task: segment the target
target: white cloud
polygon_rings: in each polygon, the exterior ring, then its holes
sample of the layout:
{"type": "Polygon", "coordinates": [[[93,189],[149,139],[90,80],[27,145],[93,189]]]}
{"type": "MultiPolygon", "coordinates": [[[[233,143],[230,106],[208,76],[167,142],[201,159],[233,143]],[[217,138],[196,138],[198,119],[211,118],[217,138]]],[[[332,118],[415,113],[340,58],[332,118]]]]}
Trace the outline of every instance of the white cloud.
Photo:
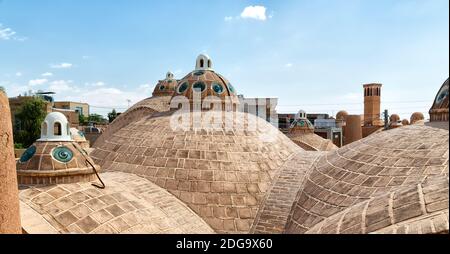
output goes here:
{"type": "Polygon", "coordinates": [[[42,85],[48,82],[48,80],[46,79],[33,79],[35,80],[30,80],[28,83],[29,86],[35,86],[42,85]]]}
{"type": "Polygon", "coordinates": [[[44,77],[49,77],[53,76],[53,73],[47,72],[42,74],[40,75],[44,77]]]}
{"type": "Polygon", "coordinates": [[[263,21],[267,19],[266,12],[266,7],[262,6],[249,6],[244,9],[240,16],[245,19],[254,19],[263,21]]]}
{"type": "Polygon", "coordinates": [[[293,67],[293,64],[292,63],[288,63],[284,66],[287,68],[289,68],[293,67]]]}
{"type": "Polygon", "coordinates": [[[56,93],[54,97],[56,101],[72,101],[85,102],[91,104],[91,113],[96,113],[105,115],[114,108],[119,112],[124,112],[128,107],[128,100],[131,101],[130,106],[142,100],[151,96],[154,88],[154,84],[143,84],[128,88],[122,87],[113,87],[103,82],[87,83],[81,86],[77,85],[75,81],[69,80],[61,80],[49,81],[45,79],[40,80],[30,80],[30,85],[24,86],[14,83],[3,81],[0,82],[6,89],[8,96],[13,97],[32,89],[37,91],[36,87],[31,86],[31,85],[46,84],[45,91],[51,91],[56,93]]]}
{"type": "Polygon", "coordinates": [[[69,63],[61,63],[59,64],[53,64],[52,63],[51,68],[56,69],[67,69],[73,67],[73,64],[69,63]]]}
{"type": "Polygon", "coordinates": [[[0,23],[0,40],[13,40],[22,42],[28,39],[29,38],[23,37],[17,37],[16,35],[17,33],[12,29],[8,27],[2,26],[4,25],[0,23]]]}
{"type": "Polygon", "coordinates": [[[233,17],[231,16],[227,16],[223,19],[226,21],[230,21],[233,20],[233,17]]]}
{"type": "Polygon", "coordinates": [[[102,87],[106,86],[106,83],[105,83],[101,81],[93,83],[85,83],[85,86],[98,87],[102,87]]]}
{"type": "Polygon", "coordinates": [[[0,22],[0,40],[10,40],[16,38],[13,36],[17,33],[11,29],[12,28],[4,27],[0,22]]]}
{"type": "Polygon", "coordinates": [[[22,77],[20,76],[24,75],[20,72],[16,72],[16,74],[14,74],[18,77],[22,77]]]}
{"type": "Polygon", "coordinates": [[[80,89],[79,89],[73,85],[73,81],[71,80],[57,80],[50,83],[49,89],[51,92],[60,93],[66,93],[70,94],[71,93],[75,93],[80,92],[80,89]]]}

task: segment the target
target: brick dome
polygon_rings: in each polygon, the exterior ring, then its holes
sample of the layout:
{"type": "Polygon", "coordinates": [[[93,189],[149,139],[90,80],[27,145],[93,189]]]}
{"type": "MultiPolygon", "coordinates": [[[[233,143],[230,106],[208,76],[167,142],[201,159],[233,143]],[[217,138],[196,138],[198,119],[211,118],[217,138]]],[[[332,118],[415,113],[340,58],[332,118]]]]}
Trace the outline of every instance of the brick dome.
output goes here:
{"type": "MultiPolygon", "coordinates": [[[[302,150],[293,143],[277,129],[265,121],[253,115],[239,112],[233,113],[235,117],[234,123],[239,125],[258,120],[258,128],[254,130],[241,130],[237,129],[227,130],[223,128],[209,131],[203,130],[193,130],[171,129],[171,117],[174,112],[165,112],[142,118],[130,123],[116,132],[91,153],[94,159],[107,171],[118,171],[135,174],[145,178],[167,190],[185,203],[211,226],[216,232],[239,233],[249,232],[264,197],[284,162],[293,154],[302,150]],[[265,140],[267,133],[271,140],[265,140]]],[[[205,117],[205,112],[201,115],[205,117]]]]}
{"type": "Polygon", "coordinates": [[[174,78],[174,74],[172,72],[168,72],[165,79],[163,80],[159,80],[157,85],[156,85],[152,95],[153,97],[164,96],[171,96],[173,95],[178,84],[178,81],[174,78]]]}
{"type": "Polygon", "coordinates": [[[433,105],[429,112],[430,114],[430,121],[432,122],[445,121],[449,121],[449,80],[447,79],[441,87],[438,92],[433,103],[433,105]]]}
{"type": "Polygon", "coordinates": [[[84,234],[88,233],[103,234],[133,234],[137,233],[144,234],[180,234],[215,233],[199,216],[181,202],[166,191],[147,180],[132,174],[116,172],[102,173],[101,175],[107,187],[103,189],[96,188],[89,183],[78,183],[41,186],[21,186],[20,194],[22,225],[23,230],[29,234],[47,234],[51,233],[72,234],[84,234]]]}
{"type": "Polygon", "coordinates": [[[376,231],[396,225],[401,222],[409,222],[416,218],[420,218],[433,215],[437,212],[448,212],[448,179],[449,135],[448,131],[425,126],[412,125],[375,134],[363,139],[321,156],[312,166],[304,180],[304,184],[298,193],[286,227],[286,233],[328,232],[351,233],[367,233],[376,231]],[[426,185],[426,179],[432,176],[437,177],[444,182],[445,189],[439,197],[431,193],[438,192],[434,184],[426,185]],[[418,190],[418,184],[422,184],[422,192],[426,200],[419,198],[422,194],[418,190]],[[389,201],[393,199],[393,207],[388,207],[389,201]],[[363,213],[366,219],[361,221],[363,213]],[[381,202],[374,202],[378,198],[381,202]],[[318,226],[324,220],[322,226],[318,226]]]}
{"type": "Polygon", "coordinates": [[[343,111],[339,111],[336,115],[336,120],[345,121],[346,116],[348,116],[348,113],[347,112],[342,110],[343,111]]]}
{"type": "Polygon", "coordinates": [[[208,62],[210,58],[201,54],[197,60],[196,69],[188,74],[179,81],[173,97],[172,102],[176,107],[178,104],[184,102],[184,98],[187,98],[191,109],[194,107],[194,95],[198,93],[198,97],[200,105],[196,105],[199,109],[203,106],[210,106],[218,103],[221,107],[221,109],[225,109],[228,111],[236,111],[239,105],[239,101],[236,90],[230,82],[224,77],[213,70],[209,67],[204,67],[201,61],[208,62]],[[208,96],[211,103],[206,104],[205,100],[208,96]],[[180,101],[180,96],[183,96],[180,101]],[[225,108],[226,105],[230,108],[225,108]]]}
{"type": "Polygon", "coordinates": [[[399,122],[400,120],[400,116],[396,114],[392,114],[389,119],[391,123],[394,122],[399,122]]]}
{"type": "Polygon", "coordinates": [[[410,120],[410,124],[416,124],[416,123],[424,120],[425,119],[423,114],[419,112],[416,112],[412,114],[410,120]]]}

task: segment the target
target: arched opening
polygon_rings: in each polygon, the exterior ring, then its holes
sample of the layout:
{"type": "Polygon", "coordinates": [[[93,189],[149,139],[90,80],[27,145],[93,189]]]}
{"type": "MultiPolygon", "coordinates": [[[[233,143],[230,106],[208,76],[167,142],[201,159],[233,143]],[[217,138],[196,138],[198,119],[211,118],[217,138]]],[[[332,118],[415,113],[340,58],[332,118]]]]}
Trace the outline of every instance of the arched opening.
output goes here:
{"type": "Polygon", "coordinates": [[[61,136],[62,134],[62,127],[61,123],[57,122],[54,125],[54,135],[57,136],[61,136]]]}
{"type": "Polygon", "coordinates": [[[200,59],[200,68],[204,68],[204,60],[202,59],[200,59]]]}
{"type": "Polygon", "coordinates": [[[68,122],[67,127],[67,135],[70,136],[70,126],[68,122]]]}
{"type": "Polygon", "coordinates": [[[211,60],[208,60],[208,68],[211,68],[211,60]]]}

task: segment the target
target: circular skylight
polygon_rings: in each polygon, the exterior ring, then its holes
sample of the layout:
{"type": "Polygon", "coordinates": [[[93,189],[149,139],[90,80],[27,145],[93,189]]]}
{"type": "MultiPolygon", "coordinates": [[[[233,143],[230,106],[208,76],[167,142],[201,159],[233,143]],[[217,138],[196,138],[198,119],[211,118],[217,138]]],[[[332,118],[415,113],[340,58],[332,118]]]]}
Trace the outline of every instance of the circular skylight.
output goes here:
{"type": "Polygon", "coordinates": [[[66,163],[73,159],[73,153],[69,148],[65,147],[58,147],[54,149],[52,154],[54,159],[55,159],[61,162],[66,163]]]}
{"type": "Polygon", "coordinates": [[[222,94],[224,92],[224,88],[221,84],[217,83],[213,83],[212,85],[212,89],[213,89],[215,93],[220,94],[222,94]]]}
{"type": "Polygon", "coordinates": [[[206,87],[205,83],[201,82],[196,82],[193,86],[193,90],[194,90],[198,92],[203,92],[206,88],[206,87]]]}
{"type": "Polygon", "coordinates": [[[185,82],[180,85],[179,86],[177,89],[177,92],[180,94],[184,93],[188,88],[188,84],[189,83],[185,82]]]}

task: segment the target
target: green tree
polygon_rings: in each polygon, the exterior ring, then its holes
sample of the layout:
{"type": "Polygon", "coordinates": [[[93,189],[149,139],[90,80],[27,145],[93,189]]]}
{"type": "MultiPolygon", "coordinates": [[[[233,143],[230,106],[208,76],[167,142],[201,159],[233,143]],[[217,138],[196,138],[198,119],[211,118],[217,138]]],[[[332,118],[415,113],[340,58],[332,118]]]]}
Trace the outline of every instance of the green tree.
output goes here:
{"type": "Polygon", "coordinates": [[[97,114],[90,114],[88,118],[89,123],[90,122],[99,123],[104,123],[108,121],[101,115],[97,114]]]}
{"type": "Polygon", "coordinates": [[[79,123],[80,125],[84,125],[86,122],[86,118],[83,114],[79,113],[79,123]]]}
{"type": "Polygon", "coordinates": [[[19,110],[15,117],[20,120],[20,130],[14,133],[14,137],[15,143],[23,144],[23,147],[28,147],[34,143],[40,137],[41,129],[41,125],[44,120],[46,116],[45,106],[46,102],[38,97],[34,97],[31,99],[26,101],[19,110]]]}
{"type": "Polygon", "coordinates": [[[6,93],[5,88],[2,86],[0,86],[0,92],[6,93]]]}
{"type": "Polygon", "coordinates": [[[113,109],[112,112],[108,113],[108,117],[109,123],[111,123],[116,119],[118,115],[115,109],[113,109]]]}

